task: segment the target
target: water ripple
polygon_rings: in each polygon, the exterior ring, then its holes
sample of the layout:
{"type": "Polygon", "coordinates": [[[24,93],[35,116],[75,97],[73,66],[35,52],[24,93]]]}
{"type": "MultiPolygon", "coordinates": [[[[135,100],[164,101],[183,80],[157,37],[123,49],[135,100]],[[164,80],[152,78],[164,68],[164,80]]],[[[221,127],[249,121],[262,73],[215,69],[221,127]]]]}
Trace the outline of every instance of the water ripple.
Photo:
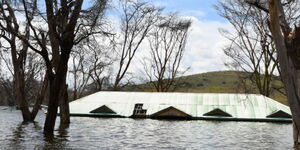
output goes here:
{"type": "Polygon", "coordinates": [[[292,149],[292,124],[259,123],[255,122],[231,122],[209,121],[171,121],[144,119],[132,119],[116,118],[112,119],[102,118],[85,118],[77,117],[71,118],[72,124],[67,128],[59,128],[57,125],[54,137],[47,137],[42,133],[44,118],[44,114],[39,114],[35,123],[21,123],[21,114],[17,111],[0,110],[0,149],[16,149],[20,150],[25,149],[68,149],[91,150],[96,150],[100,149],[107,150],[136,150],[140,149],[149,150],[147,149],[156,150],[168,149],[177,150],[195,150],[199,149],[203,150],[218,149],[222,150],[227,149],[269,149],[271,150],[292,149]]]}

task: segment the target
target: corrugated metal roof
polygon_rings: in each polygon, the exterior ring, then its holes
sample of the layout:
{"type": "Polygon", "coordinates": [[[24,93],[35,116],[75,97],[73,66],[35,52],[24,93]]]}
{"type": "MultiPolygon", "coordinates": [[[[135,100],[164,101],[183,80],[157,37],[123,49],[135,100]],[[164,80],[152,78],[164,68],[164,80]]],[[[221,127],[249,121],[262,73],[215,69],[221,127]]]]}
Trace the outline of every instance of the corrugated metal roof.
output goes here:
{"type": "Polygon", "coordinates": [[[228,94],[206,93],[165,93],[143,92],[99,92],[79,99],[70,103],[70,114],[89,114],[90,111],[102,106],[105,105],[116,112],[120,116],[128,117],[132,115],[134,107],[136,103],[143,103],[143,109],[147,109],[147,116],[172,106],[194,117],[207,117],[202,115],[217,108],[229,114],[234,118],[263,119],[267,116],[280,110],[286,113],[291,114],[291,113],[288,107],[265,96],[254,94],[228,94]]]}

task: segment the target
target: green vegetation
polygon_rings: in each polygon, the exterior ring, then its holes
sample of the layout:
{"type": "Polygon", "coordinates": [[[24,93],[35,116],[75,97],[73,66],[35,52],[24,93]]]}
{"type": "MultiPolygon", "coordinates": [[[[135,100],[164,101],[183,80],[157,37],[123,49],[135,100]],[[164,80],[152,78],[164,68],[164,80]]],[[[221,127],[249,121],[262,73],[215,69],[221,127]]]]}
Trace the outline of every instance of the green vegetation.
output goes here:
{"type": "MultiPolygon", "coordinates": [[[[257,88],[251,83],[250,78],[250,73],[241,72],[233,71],[220,71],[216,72],[211,72],[205,73],[186,76],[176,78],[175,82],[175,86],[172,88],[174,92],[180,92],[203,93],[258,93],[257,88]],[[241,84],[241,77],[245,79],[245,84],[241,84]]],[[[122,90],[127,91],[156,91],[149,82],[145,84],[127,86],[122,90]]],[[[284,104],[288,104],[285,96],[274,89],[271,93],[270,97],[284,104]]],[[[274,77],[274,80],[272,84],[273,87],[281,87],[282,84],[278,77],[274,77]]]]}

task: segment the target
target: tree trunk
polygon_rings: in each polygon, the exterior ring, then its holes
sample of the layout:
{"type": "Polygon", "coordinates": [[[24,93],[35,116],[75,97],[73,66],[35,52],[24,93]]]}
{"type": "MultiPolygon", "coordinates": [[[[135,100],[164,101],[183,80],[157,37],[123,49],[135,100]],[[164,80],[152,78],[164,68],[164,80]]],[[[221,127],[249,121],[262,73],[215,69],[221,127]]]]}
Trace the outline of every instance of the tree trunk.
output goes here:
{"type": "Polygon", "coordinates": [[[66,84],[63,92],[60,97],[61,97],[60,104],[60,124],[62,125],[71,123],[70,122],[70,116],[69,107],[68,92],[68,87],[66,84]]]}
{"type": "Polygon", "coordinates": [[[12,41],[10,45],[11,47],[11,54],[13,63],[14,71],[14,85],[16,98],[20,109],[22,113],[23,121],[33,121],[31,115],[31,113],[28,107],[28,103],[25,98],[25,92],[24,94],[25,85],[25,81],[24,72],[22,64],[23,62],[22,63],[23,57],[22,59],[18,59],[17,54],[17,48],[15,44],[16,42],[16,37],[12,35],[11,40],[12,41]]]}
{"type": "MultiPolygon", "coordinates": [[[[65,91],[64,88],[65,90],[66,82],[65,84],[68,66],[69,54],[71,50],[69,49],[62,49],[62,54],[61,52],[59,64],[56,70],[56,74],[55,74],[51,71],[53,70],[48,68],[48,73],[50,88],[49,101],[47,114],[45,123],[44,128],[44,133],[49,134],[53,134],[54,129],[56,120],[59,102],[61,99],[60,97],[61,93],[65,91]]],[[[67,103],[62,103],[65,105],[70,105],[67,103]]]]}
{"type": "Polygon", "coordinates": [[[49,102],[47,112],[46,118],[44,126],[44,133],[53,134],[56,118],[57,114],[58,100],[59,95],[57,91],[57,85],[55,85],[55,80],[54,80],[50,78],[49,81],[50,87],[49,98],[49,102]]]}
{"type": "Polygon", "coordinates": [[[118,75],[115,80],[115,82],[112,90],[115,91],[119,91],[119,87],[120,79],[119,80],[118,75]]]}
{"type": "MultiPolygon", "coordinates": [[[[299,99],[300,91],[300,87],[299,89],[300,81],[300,71],[298,70],[296,71],[295,72],[296,82],[294,83],[294,87],[295,89],[293,91],[296,93],[294,99],[293,97],[293,101],[297,101],[296,105],[298,106],[293,107],[294,111],[295,111],[293,115],[293,129],[294,139],[294,143],[296,148],[300,149],[300,118],[300,97],[299,99]]],[[[289,89],[291,90],[293,89],[289,89]]],[[[291,101],[290,99],[289,101],[291,101]]]]}
{"type": "MultiPolygon", "coordinates": [[[[278,0],[271,0],[269,1],[270,19],[270,28],[273,36],[277,51],[278,55],[278,60],[280,65],[281,75],[286,91],[289,104],[293,118],[293,122],[294,126],[293,128],[294,138],[294,143],[297,148],[299,145],[299,141],[300,117],[300,100],[299,96],[300,92],[299,90],[300,80],[300,71],[295,68],[294,64],[290,58],[289,54],[288,56],[288,51],[290,51],[287,46],[286,43],[284,36],[282,35],[282,31],[280,23],[280,14],[279,9],[281,2],[278,0]]],[[[300,35],[296,35],[296,36],[300,36],[300,35]]]]}
{"type": "Polygon", "coordinates": [[[15,75],[15,86],[16,96],[19,106],[20,109],[22,113],[23,121],[33,121],[33,118],[31,117],[31,113],[28,107],[28,104],[26,100],[25,101],[24,90],[24,78],[20,77],[22,76],[20,72],[21,71],[17,69],[19,68],[16,68],[15,75]]]}
{"type": "Polygon", "coordinates": [[[23,121],[34,121],[35,118],[39,110],[41,105],[44,98],[45,93],[47,88],[47,77],[45,77],[42,89],[37,99],[33,109],[32,112],[29,110],[28,101],[26,100],[25,93],[24,88],[25,90],[25,77],[23,69],[22,60],[25,58],[18,60],[16,56],[16,50],[15,52],[12,48],[12,52],[14,63],[13,61],[14,71],[14,82],[16,99],[17,99],[19,107],[22,113],[23,119],[23,121]]]}

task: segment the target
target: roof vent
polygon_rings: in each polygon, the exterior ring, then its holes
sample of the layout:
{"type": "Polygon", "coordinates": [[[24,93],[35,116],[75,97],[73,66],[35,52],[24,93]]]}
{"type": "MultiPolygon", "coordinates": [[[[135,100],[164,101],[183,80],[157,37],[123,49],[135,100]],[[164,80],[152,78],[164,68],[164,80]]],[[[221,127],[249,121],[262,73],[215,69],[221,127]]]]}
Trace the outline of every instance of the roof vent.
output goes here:
{"type": "Polygon", "coordinates": [[[267,118],[291,118],[293,117],[289,114],[281,110],[279,110],[267,116],[267,118]]]}
{"type": "Polygon", "coordinates": [[[217,108],[213,110],[202,115],[205,116],[214,116],[219,117],[217,116],[226,117],[231,117],[233,116],[228,113],[218,108],[217,108]]]}
{"type": "Polygon", "coordinates": [[[103,113],[112,114],[116,114],[116,112],[115,112],[111,109],[105,105],[102,106],[91,111],[89,112],[92,113],[103,113]]]}

